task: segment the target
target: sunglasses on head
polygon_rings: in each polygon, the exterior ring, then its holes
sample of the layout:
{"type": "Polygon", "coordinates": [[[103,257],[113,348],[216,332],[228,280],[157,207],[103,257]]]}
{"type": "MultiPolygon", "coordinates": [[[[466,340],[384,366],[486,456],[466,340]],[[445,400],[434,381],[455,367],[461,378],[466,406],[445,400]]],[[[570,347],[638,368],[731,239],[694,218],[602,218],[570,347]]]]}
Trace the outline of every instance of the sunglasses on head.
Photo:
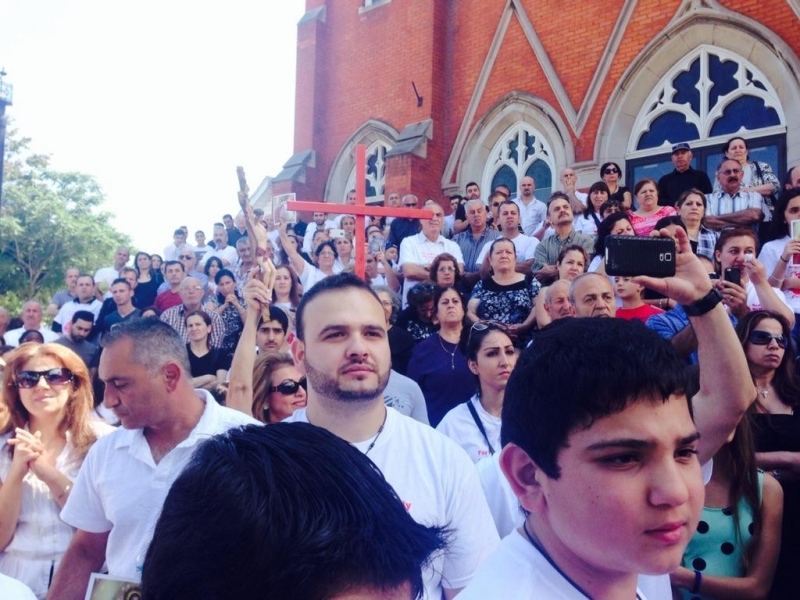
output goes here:
{"type": "Polygon", "coordinates": [[[780,348],[787,348],[787,340],[783,334],[773,334],[769,332],[761,330],[752,330],[748,338],[749,342],[756,345],[767,345],[774,339],[780,348]]]}
{"type": "Polygon", "coordinates": [[[467,346],[469,346],[471,341],[472,336],[474,332],[480,332],[485,331],[490,329],[499,331],[506,332],[506,328],[500,324],[493,322],[489,322],[479,321],[474,323],[470,329],[467,341],[467,346]]]}
{"type": "Polygon", "coordinates": [[[19,372],[16,378],[16,387],[24,389],[29,389],[35,387],[42,376],[49,385],[63,385],[73,380],[73,374],[69,369],[61,367],[62,368],[55,368],[44,371],[38,371],[24,370],[19,372]]]}
{"type": "Polygon", "coordinates": [[[295,395],[300,387],[307,391],[307,381],[306,377],[302,377],[299,381],[296,381],[289,379],[283,381],[279,384],[268,389],[268,392],[274,392],[276,391],[284,395],[295,395]]]}
{"type": "Polygon", "coordinates": [[[610,168],[606,168],[603,172],[605,174],[609,174],[620,173],[619,169],[618,169],[614,167],[608,167],[610,168]]]}

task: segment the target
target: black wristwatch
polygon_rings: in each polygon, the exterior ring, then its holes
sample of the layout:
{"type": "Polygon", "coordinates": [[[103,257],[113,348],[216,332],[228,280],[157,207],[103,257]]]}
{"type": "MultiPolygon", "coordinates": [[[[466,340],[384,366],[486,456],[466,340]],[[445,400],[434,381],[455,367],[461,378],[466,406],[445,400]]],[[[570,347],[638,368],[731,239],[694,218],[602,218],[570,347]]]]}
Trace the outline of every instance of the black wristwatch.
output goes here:
{"type": "Polygon", "coordinates": [[[695,317],[703,315],[710,311],[722,301],[723,299],[722,293],[716,288],[712,288],[710,292],[702,298],[688,305],[682,305],[683,308],[686,314],[691,317],[695,317]]]}

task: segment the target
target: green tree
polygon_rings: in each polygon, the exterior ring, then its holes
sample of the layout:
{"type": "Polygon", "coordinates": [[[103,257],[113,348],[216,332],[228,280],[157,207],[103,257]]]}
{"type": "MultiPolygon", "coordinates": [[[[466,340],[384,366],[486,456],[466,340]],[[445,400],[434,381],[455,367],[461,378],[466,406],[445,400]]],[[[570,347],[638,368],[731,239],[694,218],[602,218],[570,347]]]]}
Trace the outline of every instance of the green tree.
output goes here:
{"type": "Polygon", "coordinates": [[[109,261],[117,246],[131,243],[128,237],[116,230],[110,223],[111,214],[101,209],[105,196],[92,176],[78,172],[59,172],[49,167],[49,156],[31,153],[28,148],[31,140],[24,138],[18,139],[12,131],[7,139],[2,201],[0,212],[0,293],[10,292],[25,298],[39,297],[46,301],[52,292],[62,287],[65,269],[73,265],[88,273],[109,261]]]}

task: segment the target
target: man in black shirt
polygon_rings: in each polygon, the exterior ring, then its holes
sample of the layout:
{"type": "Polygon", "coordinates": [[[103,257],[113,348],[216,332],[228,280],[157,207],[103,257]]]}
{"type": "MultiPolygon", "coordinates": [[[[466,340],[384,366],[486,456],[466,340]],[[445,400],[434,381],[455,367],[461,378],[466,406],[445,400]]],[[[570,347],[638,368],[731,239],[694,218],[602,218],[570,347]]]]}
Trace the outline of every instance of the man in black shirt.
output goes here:
{"type": "Polygon", "coordinates": [[[693,155],[689,143],[683,142],[672,145],[672,161],[675,166],[673,171],[661,177],[658,183],[659,198],[658,204],[662,206],[674,206],[680,195],[688,189],[697,188],[705,194],[711,193],[712,185],[706,173],[692,168],[691,163],[693,155]]]}

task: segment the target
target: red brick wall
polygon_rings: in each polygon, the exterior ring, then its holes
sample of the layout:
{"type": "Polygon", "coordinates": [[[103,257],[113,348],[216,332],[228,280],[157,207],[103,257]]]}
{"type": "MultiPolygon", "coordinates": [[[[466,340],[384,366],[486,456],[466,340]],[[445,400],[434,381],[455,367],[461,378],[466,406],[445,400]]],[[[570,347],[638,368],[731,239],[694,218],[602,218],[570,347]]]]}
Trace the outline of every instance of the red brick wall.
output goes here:
{"type": "MultiPolygon", "coordinates": [[[[309,169],[305,192],[320,198],[332,164],[342,146],[368,118],[384,121],[399,131],[407,124],[433,119],[433,138],[427,144],[427,161],[415,156],[393,157],[387,161],[387,190],[411,191],[421,197],[441,197],[441,177],[506,3],[496,0],[396,0],[359,14],[363,0],[307,0],[307,9],[326,4],[327,21],[305,23],[299,27],[295,150],[317,150],[316,169],[309,169]],[[418,108],[411,85],[413,79],[425,102],[418,108]]],[[[575,108],[579,110],[624,0],[566,1],[521,0],[575,108]]],[[[580,139],[571,131],[578,161],[603,160],[593,154],[599,123],[618,78],[670,21],[680,4],[680,0],[639,0],[580,139]]],[[[517,20],[513,17],[471,128],[500,99],[512,91],[522,90],[540,97],[561,113],[561,108],[517,20]]],[[[765,24],[800,52],[797,19],[784,0],[721,0],[724,6],[765,24]]]]}

